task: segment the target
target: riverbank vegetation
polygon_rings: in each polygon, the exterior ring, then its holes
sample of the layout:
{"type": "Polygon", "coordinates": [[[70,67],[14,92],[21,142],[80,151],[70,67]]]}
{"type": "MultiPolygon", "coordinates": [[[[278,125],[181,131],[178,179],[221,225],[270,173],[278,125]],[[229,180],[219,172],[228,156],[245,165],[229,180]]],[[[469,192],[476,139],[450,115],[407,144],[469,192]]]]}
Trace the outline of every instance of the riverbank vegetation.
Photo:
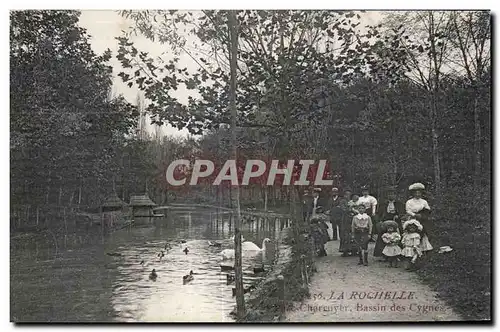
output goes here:
{"type": "MultiPolygon", "coordinates": [[[[384,198],[386,186],[395,186],[404,201],[409,183],[424,182],[436,227],[435,246],[450,245],[455,249],[451,256],[435,255],[418,273],[470,319],[489,317],[489,293],[491,177],[491,89],[490,14],[486,12],[393,12],[385,14],[380,25],[365,26],[362,12],[310,11],[240,11],[237,16],[239,27],[238,86],[238,154],[240,159],[327,159],[329,164],[328,175],[340,189],[368,184],[377,198],[384,198]]],[[[120,14],[131,23],[131,29],[118,37],[119,53],[94,54],[89,44],[89,36],[77,25],[79,13],[74,11],[15,11],[11,13],[10,80],[11,230],[34,225],[64,229],[65,221],[85,209],[96,208],[114,191],[126,203],[132,193],[147,193],[158,205],[176,200],[230,206],[232,194],[230,185],[170,187],[165,180],[165,169],[173,159],[209,159],[221,165],[231,156],[228,103],[229,69],[228,30],[224,11],[125,11],[120,14]],[[108,60],[115,56],[122,64],[120,79],[142,92],[147,103],[132,103],[111,93],[113,75],[108,60]],[[146,111],[157,125],[166,123],[195,135],[187,138],[148,137],[140,123],[146,111]],[[135,45],[129,38],[133,31],[163,45],[170,58],[162,60],[135,45]],[[196,65],[188,68],[179,61],[179,53],[188,54],[196,65]],[[190,95],[186,102],[175,97],[178,90],[190,95]],[[196,42],[188,44],[188,34],[196,42]]],[[[301,191],[297,187],[255,185],[241,188],[241,206],[263,209],[300,202],[301,191]]]]}

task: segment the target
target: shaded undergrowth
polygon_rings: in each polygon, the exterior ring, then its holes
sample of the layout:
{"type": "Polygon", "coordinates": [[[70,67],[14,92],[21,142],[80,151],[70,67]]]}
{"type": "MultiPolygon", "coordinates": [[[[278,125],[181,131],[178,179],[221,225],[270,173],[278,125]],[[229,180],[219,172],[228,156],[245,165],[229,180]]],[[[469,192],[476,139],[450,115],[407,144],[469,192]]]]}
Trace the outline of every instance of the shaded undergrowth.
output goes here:
{"type": "Polygon", "coordinates": [[[453,248],[451,252],[440,254],[435,251],[425,259],[424,265],[417,272],[424,282],[428,283],[436,292],[466,320],[491,320],[491,257],[490,224],[488,219],[476,223],[461,218],[448,221],[436,221],[435,228],[435,233],[432,239],[432,244],[436,249],[447,244],[453,248]]]}

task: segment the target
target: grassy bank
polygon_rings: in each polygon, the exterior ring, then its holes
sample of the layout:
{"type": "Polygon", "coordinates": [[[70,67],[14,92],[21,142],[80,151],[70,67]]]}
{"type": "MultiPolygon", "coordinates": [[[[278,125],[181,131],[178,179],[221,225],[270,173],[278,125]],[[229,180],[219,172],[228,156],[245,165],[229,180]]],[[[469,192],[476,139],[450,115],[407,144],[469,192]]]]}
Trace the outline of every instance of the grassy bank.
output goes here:
{"type": "Polygon", "coordinates": [[[482,222],[474,222],[470,220],[456,219],[447,221],[437,220],[434,239],[432,243],[435,248],[446,245],[452,246],[453,251],[441,254],[434,252],[426,259],[425,263],[418,272],[419,276],[427,283],[466,320],[491,320],[491,258],[490,225],[488,218],[482,222]]]}
{"type": "MultiPolygon", "coordinates": [[[[304,252],[304,244],[297,241],[289,245],[281,245],[280,252],[280,257],[272,272],[266,278],[245,300],[246,304],[246,315],[240,322],[276,322],[281,318],[282,312],[282,308],[280,282],[278,278],[280,274],[284,279],[284,303],[285,307],[289,307],[294,302],[299,302],[310,295],[308,290],[302,286],[301,263],[301,256],[304,252]]],[[[289,229],[289,236],[293,229],[289,229]]]]}

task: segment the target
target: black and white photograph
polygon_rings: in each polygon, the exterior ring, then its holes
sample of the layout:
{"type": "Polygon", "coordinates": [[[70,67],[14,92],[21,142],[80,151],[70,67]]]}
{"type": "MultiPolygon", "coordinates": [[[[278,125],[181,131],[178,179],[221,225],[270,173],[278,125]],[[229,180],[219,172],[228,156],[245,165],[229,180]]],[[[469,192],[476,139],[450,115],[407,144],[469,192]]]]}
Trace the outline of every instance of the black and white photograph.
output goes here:
{"type": "Polygon", "coordinates": [[[353,323],[492,322],[492,145],[492,37],[493,15],[490,10],[401,10],[208,9],[204,10],[132,9],[15,9],[7,10],[9,31],[9,199],[9,314],[11,323],[353,323]]]}

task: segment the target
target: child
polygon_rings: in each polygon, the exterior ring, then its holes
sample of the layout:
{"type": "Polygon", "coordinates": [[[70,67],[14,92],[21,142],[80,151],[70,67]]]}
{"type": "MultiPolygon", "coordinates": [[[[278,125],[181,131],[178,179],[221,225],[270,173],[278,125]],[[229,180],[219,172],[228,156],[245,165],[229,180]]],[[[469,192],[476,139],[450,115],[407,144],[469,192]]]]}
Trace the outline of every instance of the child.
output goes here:
{"type": "Polygon", "coordinates": [[[322,222],[315,218],[314,217],[311,221],[312,237],[313,237],[315,252],[318,257],[328,256],[327,255],[325,248],[325,239],[324,230],[321,224],[321,223],[322,222]]]}
{"type": "Polygon", "coordinates": [[[370,216],[365,213],[366,209],[365,205],[360,205],[356,207],[360,214],[354,216],[352,220],[352,233],[359,249],[359,261],[358,265],[368,265],[368,251],[367,253],[369,239],[372,233],[373,224],[370,216]]]}
{"type": "Polygon", "coordinates": [[[399,255],[401,255],[402,250],[399,246],[399,242],[401,238],[400,234],[399,234],[397,225],[388,224],[386,232],[382,236],[382,241],[386,244],[382,252],[382,254],[388,257],[389,263],[389,267],[397,267],[397,259],[399,255]]]}
{"type": "Polygon", "coordinates": [[[420,247],[421,243],[421,237],[419,233],[423,227],[418,221],[414,219],[410,219],[403,223],[403,227],[404,235],[403,233],[402,243],[404,247],[401,253],[403,256],[410,260],[408,266],[405,268],[408,270],[414,270],[416,261],[423,254],[420,247]]]}
{"type": "Polygon", "coordinates": [[[348,205],[350,209],[351,214],[355,215],[359,214],[359,212],[356,207],[360,204],[358,204],[359,196],[357,195],[353,195],[351,198],[351,200],[349,200],[348,205]]]}

